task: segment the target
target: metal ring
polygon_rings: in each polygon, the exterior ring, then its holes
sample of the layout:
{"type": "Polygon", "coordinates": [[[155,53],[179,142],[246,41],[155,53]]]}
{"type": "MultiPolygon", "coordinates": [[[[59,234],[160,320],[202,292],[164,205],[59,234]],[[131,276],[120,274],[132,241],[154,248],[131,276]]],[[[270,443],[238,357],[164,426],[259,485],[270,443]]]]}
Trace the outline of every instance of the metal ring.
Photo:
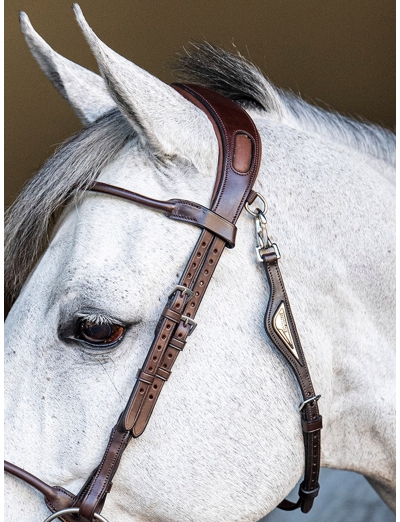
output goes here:
{"type": "MultiPolygon", "coordinates": [[[[45,522],[50,522],[61,516],[68,514],[78,514],[79,512],[79,508],[75,507],[77,508],[69,508],[58,511],[57,512],[52,514],[43,521],[45,522]]],[[[94,520],[98,520],[100,522],[109,522],[103,516],[97,513],[94,513],[94,520]]]]}
{"type": "Polygon", "coordinates": [[[257,210],[263,212],[261,213],[265,213],[267,210],[267,203],[265,199],[260,193],[256,193],[257,195],[256,199],[253,202],[258,198],[263,202],[263,209],[256,208],[256,210],[254,213],[250,208],[250,206],[248,202],[245,203],[245,208],[253,217],[257,217],[259,215],[258,214],[257,210]]]}

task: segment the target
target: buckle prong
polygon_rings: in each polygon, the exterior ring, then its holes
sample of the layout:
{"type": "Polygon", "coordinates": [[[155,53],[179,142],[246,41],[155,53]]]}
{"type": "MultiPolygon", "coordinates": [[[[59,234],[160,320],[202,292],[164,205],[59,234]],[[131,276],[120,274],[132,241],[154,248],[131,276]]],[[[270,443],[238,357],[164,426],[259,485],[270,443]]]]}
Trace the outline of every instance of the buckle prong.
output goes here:
{"type": "Polygon", "coordinates": [[[315,401],[316,402],[320,399],[321,395],[316,395],[302,402],[299,406],[299,411],[301,412],[306,404],[310,403],[315,401]]]}
{"type": "Polygon", "coordinates": [[[186,295],[188,296],[188,300],[189,298],[190,300],[193,295],[193,291],[190,289],[182,285],[177,285],[171,292],[168,297],[169,299],[175,292],[180,291],[184,297],[184,295],[186,295]]]}
{"type": "Polygon", "coordinates": [[[181,317],[181,321],[182,319],[185,326],[186,326],[189,324],[191,327],[189,331],[188,336],[190,336],[196,328],[197,324],[193,319],[187,316],[183,315],[181,317]]]}

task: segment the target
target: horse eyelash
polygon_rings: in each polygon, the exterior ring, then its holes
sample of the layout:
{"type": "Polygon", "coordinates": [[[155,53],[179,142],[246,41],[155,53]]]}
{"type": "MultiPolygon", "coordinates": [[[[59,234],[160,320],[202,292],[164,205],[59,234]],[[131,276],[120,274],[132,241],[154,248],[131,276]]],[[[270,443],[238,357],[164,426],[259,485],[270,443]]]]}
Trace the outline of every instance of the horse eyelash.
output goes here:
{"type": "Polygon", "coordinates": [[[99,325],[107,323],[108,324],[117,324],[121,326],[126,326],[122,322],[115,319],[106,314],[102,313],[75,313],[75,318],[99,325]]]}

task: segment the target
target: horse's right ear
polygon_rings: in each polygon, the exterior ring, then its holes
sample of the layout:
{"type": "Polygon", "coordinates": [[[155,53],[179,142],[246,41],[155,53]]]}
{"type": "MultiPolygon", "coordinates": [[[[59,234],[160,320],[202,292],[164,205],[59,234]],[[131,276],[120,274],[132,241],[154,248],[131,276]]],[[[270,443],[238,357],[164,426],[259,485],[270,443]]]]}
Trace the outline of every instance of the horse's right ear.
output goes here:
{"type": "Polygon", "coordinates": [[[86,125],[92,123],[105,113],[117,106],[110,95],[102,77],[61,56],[50,47],[33,28],[26,13],[20,12],[20,19],[21,29],[32,54],[43,71],[75,111],[82,122],[86,125]]]}

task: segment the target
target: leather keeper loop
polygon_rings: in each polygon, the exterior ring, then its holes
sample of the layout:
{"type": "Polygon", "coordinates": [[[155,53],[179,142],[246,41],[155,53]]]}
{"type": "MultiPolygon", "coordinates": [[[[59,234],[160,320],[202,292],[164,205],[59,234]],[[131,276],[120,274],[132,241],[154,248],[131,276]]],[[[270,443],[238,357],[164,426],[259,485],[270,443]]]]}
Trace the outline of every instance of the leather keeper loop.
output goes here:
{"type": "Polygon", "coordinates": [[[319,483],[317,487],[318,488],[312,489],[314,490],[307,491],[303,489],[303,483],[302,483],[299,488],[299,492],[298,493],[300,498],[304,500],[309,500],[314,498],[317,497],[320,489],[319,483]]]}
{"type": "Polygon", "coordinates": [[[158,368],[156,372],[156,377],[157,377],[165,381],[167,381],[171,373],[171,371],[169,371],[163,368],[158,368]]]}
{"type": "Polygon", "coordinates": [[[322,416],[317,417],[319,418],[309,421],[303,419],[302,422],[302,428],[303,432],[308,433],[314,432],[322,429],[323,425],[322,424],[322,416]]]}
{"type": "Polygon", "coordinates": [[[166,214],[169,218],[194,224],[202,228],[208,229],[211,233],[220,237],[225,241],[228,248],[234,248],[237,229],[235,225],[220,215],[207,208],[201,206],[193,202],[178,200],[170,200],[168,201],[174,204],[174,209],[170,214],[166,214]]]}
{"type": "Polygon", "coordinates": [[[181,320],[182,315],[179,313],[167,307],[165,307],[161,315],[166,318],[167,318],[176,323],[179,323],[181,320]]]}
{"type": "Polygon", "coordinates": [[[270,251],[267,252],[262,255],[262,258],[264,262],[268,263],[272,263],[276,262],[278,258],[276,253],[271,247],[270,251]]]}
{"type": "Polygon", "coordinates": [[[149,374],[145,372],[140,368],[139,367],[136,378],[140,381],[150,385],[152,384],[154,380],[154,376],[149,374]]]}
{"type": "Polygon", "coordinates": [[[172,337],[170,341],[169,342],[169,346],[178,350],[181,351],[183,350],[186,344],[186,342],[179,340],[173,337],[172,337]]]}

